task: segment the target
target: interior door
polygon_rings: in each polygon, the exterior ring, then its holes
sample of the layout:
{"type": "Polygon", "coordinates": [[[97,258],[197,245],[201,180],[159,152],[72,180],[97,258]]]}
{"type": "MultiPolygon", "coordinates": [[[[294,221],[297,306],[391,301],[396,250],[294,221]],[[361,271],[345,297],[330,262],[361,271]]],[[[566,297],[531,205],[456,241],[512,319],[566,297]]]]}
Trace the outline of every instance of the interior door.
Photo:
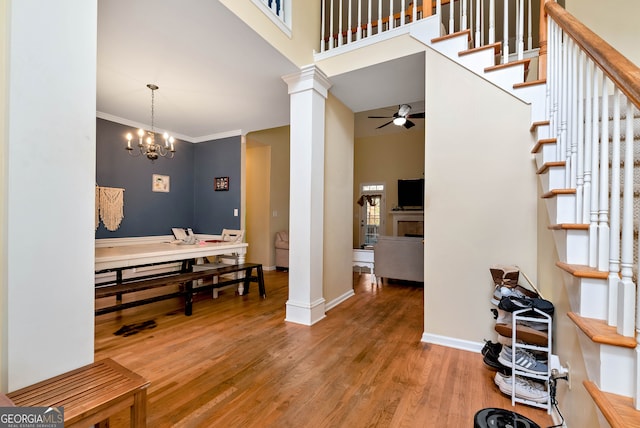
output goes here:
{"type": "Polygon", "coordinates": [[[363,203],[361,211],[360,229],[360,246],[363,248],[376,243],[379,235],[381,233],[383,224],[382,211],[383,199],[381,194],[366,194],[363,199],[363,203]]]}

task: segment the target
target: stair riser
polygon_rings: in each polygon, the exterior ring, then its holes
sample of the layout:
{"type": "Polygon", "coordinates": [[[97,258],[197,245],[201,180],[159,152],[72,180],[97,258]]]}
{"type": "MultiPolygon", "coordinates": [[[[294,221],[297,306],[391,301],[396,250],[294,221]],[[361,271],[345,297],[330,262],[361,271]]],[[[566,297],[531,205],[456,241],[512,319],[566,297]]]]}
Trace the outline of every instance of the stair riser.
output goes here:
{"type": "Polygon", "coordinates": [[[450,58],[457,62],[459,61],[459,54],[460,52],[468,49],[468,39],[466,35],[460,35],[455,37],[448,39],[436,42],[435,46],[437,51],[450,58]]]}
{"type": "Polygon", "coordinates": [[[606,280],[590,278],[577,278],[569,273],[564,272],[564,281],[569,298],[570,306],[572,311],[579,314],[583,317],[605,320],[607,315],[608,290],[606,280]]]}
{"type": "Polygon", "coordinates": [[[542,168],[545,163],[553,162],[557,161],[557,152],[556,143],[549,143],[541,145],[538,151],[535,155],[537,169],[542,168]]]}
{"type": "Polygon", "coordinates": [[[576,217],[575,194],[561,194],[550,198],[546,198],[546,204],[551,224],[573,223],[576,217]]]}
{"type": "Polygon", "coordinates": [[[559,167],[549,167],[546,172],[539,175],[542,187],[543,193],[547,193],[553,189],[560,189],[565,188],[565,171],[564,167],[557,166],[559,167]]]}
{"type": "Polygon", "coordinates": [[[483,50],[459,56],[458,61],[461,65],[477,74],[481,74],[485,68],[495,65],[494,52],[492,48],[483,50]]]}
{"type": "Polygon", "coordinates": [[[560,260],[570,264],[580,264],[584,265],[588,264],[588,231],[584,230],[554,230],[553,233],[559,258],[560,260]]]}
{"type": "Polygon", "coordinates": [[[632,396],[635,370],[635,362],[634,349],[607,345],[594,342],[578,329],[578,335],[583,354],[593,356],[585,360],[588,377],[598,386],[601,391],[626,396],[632,396]]]}
{"type": "Polygon", "coordinates": [[[516,65],[499,69],[483,74],[488,80],[509,93],[514,93],[513,84],[524,82],[524,65],[519,64],[516,65]]]}
{"type": "MultiPolygon", "coordinates": [[[[545,102],[546,94],[546,89],[545,85],[536,85],[532,86],[513,88],[509,91],[525,102],[530,103],[531,109],[531,121],[532,123],[545,120],[546,118],[545,102]]],[[[546,136],[539,138],[547,138],[546,136]]]]}

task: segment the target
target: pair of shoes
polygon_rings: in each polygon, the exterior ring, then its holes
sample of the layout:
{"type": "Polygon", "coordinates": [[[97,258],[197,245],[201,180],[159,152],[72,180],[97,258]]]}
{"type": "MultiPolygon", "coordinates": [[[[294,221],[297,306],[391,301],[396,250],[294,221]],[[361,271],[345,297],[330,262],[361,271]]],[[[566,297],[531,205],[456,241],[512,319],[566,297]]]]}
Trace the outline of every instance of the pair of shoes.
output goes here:
{"type": "Polygon", "coordinates": [[[513,377],[504,375],[498,372],[497,372],[494,378],[494,381],[502,393],[511,396],[515,385],[515,396],[519,398],[539,403],[543,403],[548,401],[549,396],[543,385],[518,376],[513,377]]]}
{"type": "Polygon", "coordinates": [[[500,300],[504,297],[509,296],[513,296],[523,298],[535,298],[539,297],[537,293],[529,290],[519,285],[496,285],[492,296],[491,303],[498,307],[500,300]]]}
{"type": "Polygon", "coordinates": [[[501,364],[511,368],[534,374],[544,375],[548,374],[548,366],[545,364],[539,361],[530,353],[522,349],[517,349],[515,353],[515,365],[512,361],[512,348],[508,346],[503,346],[502,350],[499,355],[498,360],[501,364]]]}
{"type": "Polygon", "coordinates": [[[506,375],[511,375],[511,369],[505,366],[498,361],[498,357],[502,349],[503,345],[500,343],[494,343],[490,341],[485,341],[485,344],[482,349],[481,352],[483,356],[483,360],[484,364],[490,368],[506,375]]]}
{"type": "MultiPolygon", "coordinates": [[[[551,316],[554,314],[554,305],[550,301],[539,298],[534,298],[510,296],[503,296],[498,305],[499,308],[508,312],[514,312],[523,309],[537,309],[551,316]]],[[[533,310],[524,313],[525,316],[539,317],[541,316],[533,310]]]]}
{"type": "Polygon", "coordinates": [[[519,277],[520,272],[518,267],[514,266],[506,265],[494,265],[489,268],[493,281],[495,285],[501,285],[507,282],[517,284],[519,277]]]}
{"type": "Polygon", "coordinates": [[[498,343],[494,343],[490,341],[485,340],[485,344],[481,350],[481,354],[484,356],[490,353],[494,355],[498,356],[502,349],[502,344],[498,343]]]}
{"type": "MultiPolygon", "coordinates": [[[[523,324],[516,324],[516,340],[528,344],[542,346],[546,346],[548,342],[548,336],[547,332],[538,330],[523,324]]],[[[495,330],[499,335],[507,337],[513,337],[513,325],[511,321],[506,323],[496,323],[495,330]]]]}

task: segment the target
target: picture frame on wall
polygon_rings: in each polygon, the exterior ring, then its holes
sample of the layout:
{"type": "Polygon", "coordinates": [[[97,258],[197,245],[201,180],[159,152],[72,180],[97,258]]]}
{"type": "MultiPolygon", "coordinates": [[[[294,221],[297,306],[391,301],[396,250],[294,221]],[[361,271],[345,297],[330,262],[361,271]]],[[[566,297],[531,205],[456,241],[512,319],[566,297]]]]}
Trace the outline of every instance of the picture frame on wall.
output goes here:
{"type": "Polygon", "coordinates": [[[229,177],[216,177],[214,181],[214,190],[217,191],[228,191],[229,189],[229,177]]]}
{"type": "Polygon", "coordinates": [[[168,193],[170,190],[170,176],[166,175],[152,174],[152,192],[163,192],[168,193]]]}

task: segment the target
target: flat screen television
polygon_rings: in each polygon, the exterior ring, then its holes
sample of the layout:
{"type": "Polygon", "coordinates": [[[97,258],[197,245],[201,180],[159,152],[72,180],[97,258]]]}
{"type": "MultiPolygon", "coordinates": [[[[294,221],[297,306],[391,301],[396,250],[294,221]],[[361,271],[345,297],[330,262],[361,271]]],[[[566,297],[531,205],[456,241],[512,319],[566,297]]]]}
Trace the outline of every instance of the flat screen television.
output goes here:
{"type": "Polygon", "coordinates": [[[424,206],[424,181],[423,177],[418,179],[398,179],[398,208],[405,210],[422,210],[424,206]]]}

